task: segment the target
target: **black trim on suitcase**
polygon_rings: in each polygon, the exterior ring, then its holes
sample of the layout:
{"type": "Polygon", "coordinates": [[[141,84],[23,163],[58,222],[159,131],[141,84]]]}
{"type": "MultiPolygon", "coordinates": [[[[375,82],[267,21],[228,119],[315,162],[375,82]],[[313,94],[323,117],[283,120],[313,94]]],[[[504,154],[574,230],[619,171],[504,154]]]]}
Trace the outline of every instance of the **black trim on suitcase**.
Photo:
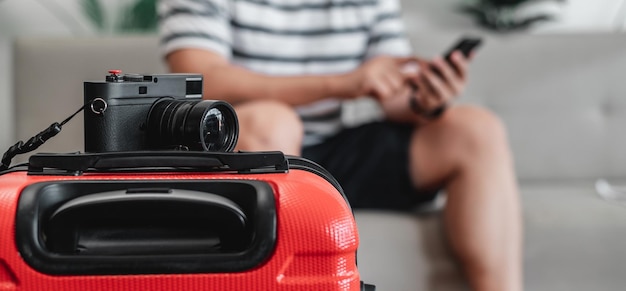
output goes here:
{"type": "Polygon", "coordinates": [[[282,152],[209,152],[187,151],[136,151],[132,152],[120,152],[61,154],[55,153],[51,154],[41,153],[30,157],[28,167],[29,175],[79,175],[86,171],[111,172],[119,172],[128,171],[132,172],[161,171],[170,171],[174,170],[178,172],[191,171],[214,172],[221,172],[232,171],[242,173],[285,172],[289,170],[288,164],[282,152]]]}
{"type": "Polygon", "coordinates": [[[110,180],[104,181],[87,180],[83,181],[63,181],[35,183],[25,188],[19,198],[16,220],[16,242],[23,259],[33,268],[43,273],[55,275],[148,274],[237,272],[249,270],[263,264],[272,254],[276,241],[276,210],[273,190],[268,183],[260,181],[208,180],[140,180],[130,181],[110,180]]]}

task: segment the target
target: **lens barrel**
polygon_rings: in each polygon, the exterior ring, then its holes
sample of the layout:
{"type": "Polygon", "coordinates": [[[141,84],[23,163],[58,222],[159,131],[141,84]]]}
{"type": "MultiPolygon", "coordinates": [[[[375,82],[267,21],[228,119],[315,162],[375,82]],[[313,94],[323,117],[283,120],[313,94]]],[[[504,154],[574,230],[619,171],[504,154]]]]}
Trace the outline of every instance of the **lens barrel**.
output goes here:
{"type": "Polygon", "coordinates": [[[227,103],[222,101],[198,100],[189,101],[170,98],[162,98],[154,102],[147,117],[146,129],[150,148],[171,149],[183,149],[197,151],[209,151],[232,152],[237,142],[239,130],[235,110],[227,103]]]}

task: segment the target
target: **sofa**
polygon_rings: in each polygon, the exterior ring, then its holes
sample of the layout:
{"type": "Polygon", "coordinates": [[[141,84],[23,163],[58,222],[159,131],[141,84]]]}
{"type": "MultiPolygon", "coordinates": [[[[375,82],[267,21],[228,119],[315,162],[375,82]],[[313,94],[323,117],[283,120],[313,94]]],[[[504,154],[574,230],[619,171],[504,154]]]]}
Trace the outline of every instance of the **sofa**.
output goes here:
{"type": "MultiPolygon", "coordinates": [[[[603,178],[615,184],[626,183],[626,109],[626,34],[599,33],[594,34],[540,35],[486,35],[484,44],[471,65],[469,86],[459,102],[483,105],[499,115],[507,127],[516,165],[523,209],[525,290],[623,290],[626,282],[626,209],[617,201],[601,199],[594,186],[597,179],[603,178]]],[[[102,80],[109,69],[120,69],[125,72],[148,73],[167,72],[158,51],[158,39],[154,36],[108,36],[110,37],[52,38],[35,37],[15,39],[13,63],[14,117],[15,139],[27,139],[53,122],[62,120],[82,105],[82,81],[102,80]]],[[[441,211],[446,199],[440,199],[428,207],[408,213],[356,209],[355,214],[360,235],[359,268],[363,281],[377,285],[378,290],[468,290],[467,284],[442,232],[441,211]]],[[[83,150],[82,115],[78,116],[64,127],[62,132],[38,151],[69,152],[83,150]]],[[[433,56],[443,51],[461,35],[457,33],[415,34],[410,38],[423,56],[433,56]]],[[[365,112],[378,109],[368,99],[344,104],[346,125],[360,123],[365,112]]],[[[19,156],[15,162],[24,161],[28,156],[19,156]]]]}

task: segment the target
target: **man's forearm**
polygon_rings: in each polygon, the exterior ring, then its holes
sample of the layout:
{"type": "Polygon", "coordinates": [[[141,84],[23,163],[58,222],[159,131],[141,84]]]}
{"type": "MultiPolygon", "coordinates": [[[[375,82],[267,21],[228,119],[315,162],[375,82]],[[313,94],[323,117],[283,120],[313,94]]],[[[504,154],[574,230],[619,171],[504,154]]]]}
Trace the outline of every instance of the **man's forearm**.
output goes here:
{"type": "Polygon", "coordinates": [[[287,76],[283,77],[263,75],[229,65],[225,65],[211,73],[205,73],[205,96],[209,99],[219,99],[226,100],[234,104],[239,102],[258,99],[277,100],[292,105],[299,105],[306,104],[329,97],[348,98],[357,89],[353,88],[350,74],[309,76],[287,76]]]}
{"type": "Polygon", "coordinates": [[[256,73],[241,67],[233,65],[221,56],[208,51],[195,49],[186,49],[171,53],[167,58],[169,67],[172,72],[189,73],[202,73],[204,77],[204,95],[206,99],[218,99],[227,101],[234,104],[245,101],[259,99],[279,100],[288,104],[295,105],[307,104],[322,99],[332,97],[344,98],[355,97],[358,85],[355,74],[351,73],[336,75],[304,76],[272,76],[256,73]]]}

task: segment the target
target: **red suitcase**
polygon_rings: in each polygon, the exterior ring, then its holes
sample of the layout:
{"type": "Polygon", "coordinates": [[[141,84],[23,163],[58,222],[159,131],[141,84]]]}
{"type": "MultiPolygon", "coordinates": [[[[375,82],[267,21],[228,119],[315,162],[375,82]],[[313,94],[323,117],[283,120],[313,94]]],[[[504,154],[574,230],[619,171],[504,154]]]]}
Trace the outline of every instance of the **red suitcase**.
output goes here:
{"type": "Polygon", "coordinates": [[[362,283],[356,266],[357,230],[351,210],[335,180],[322,168],[304,159],[286,158],[280,153],[252,153],[136,152],[131,153],[77,154],[38,154],[31,157],[28,170],[15,168],[0,175],[0,290],[304,290],[365,290],[373,287],[362,283]]]}

